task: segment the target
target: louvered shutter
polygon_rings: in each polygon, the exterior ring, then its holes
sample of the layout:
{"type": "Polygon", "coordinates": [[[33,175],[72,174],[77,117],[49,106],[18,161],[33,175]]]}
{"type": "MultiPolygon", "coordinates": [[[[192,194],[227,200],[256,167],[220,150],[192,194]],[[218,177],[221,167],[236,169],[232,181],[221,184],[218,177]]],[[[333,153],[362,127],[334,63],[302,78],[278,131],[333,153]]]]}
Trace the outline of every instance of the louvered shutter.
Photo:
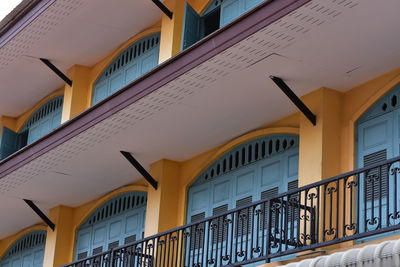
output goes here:
{"type": "Polygon", "coordinates": [[[19,135],[13,131],[6,127],[2,127],[0,149],[0,160],[4,159],[18,150],[18,141],[19,135]]]}
{"type": "Polygon", "coordinates": [[[156,33],[143,38],[136,42],[126,49],[115,59],[110,63],[98,79],[95,84],[93,89],[92,104],[96,104],[124,87],[141,76],[147,73],[158,65],[159,55],[160,33],[156,33]]]}
{"type": "MultiPolygon", "coordinates": [[[[271,189],[263,191],[261,194],[261,199],[271,199],[277,195],[278,195],[279,191],[279,188],[277,187],[271,189]]],[[[278,215],[279,214],[276,214],[272,213],[271,224],[269,224],[273,227],[274,227],[277,220],[276,219],[278,215]]],[[[267,213],[265,217],[264,215],[264,227],[266,227],[268,222],[268,215],[267,213]]],[[[263,214],[264,213],[267,211],[263,210],[263,214]]],[[[261,225],[260,227],[262,227],[261,225]]]]}
{"type": "Polygon", "coordinates": [[[183,50],[187,48],[198,41],[200,38],[200,17],[194,9],[186,2],[185,3],[185,11],[184,20],[183,31],[182,46],[183,50]]]}
{"type": "Polygon", "coordinates": [[[23,237],[13,244],[13,246],[5,253],[0,261],[0,267],[6,267],[33,266],[38,267],[43,266],[44,255],[44,251],[46,239],[46,231],[36,231],[28,234],[23,237]]]}
{"type": "MultiPolygon", "coordinates": [[[[365,193],[364,197],[366,201],[378,200],[381,197],[386,197],[387,195],[388,185],[387,181],[388,177],[388,171],[387,166],[383,166],[385,167],[372,169],[369,173],[365,175],[364,179],[365,193]]],[[[367,155],[363,157],[363,161],[364,167],[372,166],[374,164],[378,163],[387,159],[387,153],[386,149],[385,149],[367,155]]]]}
{"type": "MultiPolygon", "coordinates": [[[[190,250],[202,248],[204,243],[204,231],[200,231],[200,229],[204,229],[204,222],[203,224],[195,225],[191,227],[190,232],[190,250]]],[[[202,213],[196,214],[191,216],[191,222],[194,223],[200,221],[205,218],[205,214],[203,211],[202,213]]]]}
{"type": "Polygon", "coordinates": [[[130,192],[114,198],[110,200],[94,212],[79,229],[77,235],[77,243],[75,253],[76,259],[80,259],[106,251],[135,241],[143,237],[144,229],[145,212],[147,200],[146,193],[142,192],[130,192]]]}
{"type": "MultiPolygon", "coordinates": [[[[223,217],[219,217],[212,222],[216,227],[212,237],[213,243],[221,242],[226,240],[227,236],[228,232],[227,234],[228,229],[227,229],[225,224],[224,223],[224,219],[223,217]]],[[[228,205],[226,204],[221,206],[220,206],[213,209],[213,216],[216,216],[222,214],[227,211],[228,211],[228,205]]]]}
{"type": "MultiPolygon", "coordinates": [[[[237,234],[238,236],[245,235],[248,233],[250,228],[252,224],[253,216],[252,208],[244,208],[238,212],[237,230],[237,234]]],[[[244,207],[245,206],[252,203],[252,196],[250,196],[236,201],[236,208],[244,207]]]]}

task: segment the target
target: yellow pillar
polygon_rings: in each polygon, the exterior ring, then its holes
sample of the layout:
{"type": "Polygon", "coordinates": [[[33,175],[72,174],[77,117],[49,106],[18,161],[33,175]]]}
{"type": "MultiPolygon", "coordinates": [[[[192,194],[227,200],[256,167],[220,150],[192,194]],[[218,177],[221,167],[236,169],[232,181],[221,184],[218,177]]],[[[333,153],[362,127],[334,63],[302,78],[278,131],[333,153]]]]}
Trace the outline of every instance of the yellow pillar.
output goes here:
{"type": "Polygon", "coordinates": [[[68,263],[72,261],[72,257],[74,245],[73,243],[74,237],[72,220],[73,216],[73,209],[69,207],[63,206],[58,206],[50,210],[49,218],[56,224],[55,231],[53,231],[48,227],[47,233],[47,237],[45,249],[44,262],[44,267],[49,267],[60,266],[68,263]]]}
{"type": "Polygon", "coordinates": [[[64,101],[62,115],[62,123],[74,117],[88,108],[88,99],[90,95],[90,69],[84,66],[78,65],[74,65],[68,72],[68,76],[73,82],[72,87],[68,85],[65,85],[64,94],[64,101]]]}
{"type": "Polygon", "coordinates": [[[178,162],[163,159],[150,165],[150,173],[158,182],[158,189],[156,190],[150,186],[148,192],[148,202],[146,212],[145,236],[150,236],[177,227],[178,218],[177,205],[178,207],[179,179],[179,172],[180,166],[178,162]]]}
{"type": "Polygon", "coordinates": [[[163,2],[173,13],[173,18],[171,19],[165,15],[162,16],[161,34],[160,43],[160,49],[159,64],[179,53],[181,49],[182,32],[184,11],[184,1],[180,0],[167,0],[163,2]]]}
{"type": "Polygon", "coordinates": [[[303,186],[327,178],[331,177],[340,173],[340,143],[341,127],[342,93],[328,88],[321,88],[303,97],[302,99],[306,105],[310,108],[317,117],[317,125],[313,126],[303,114],[300,119],[300,147],[299,170],[299,186],[303,186]]]}

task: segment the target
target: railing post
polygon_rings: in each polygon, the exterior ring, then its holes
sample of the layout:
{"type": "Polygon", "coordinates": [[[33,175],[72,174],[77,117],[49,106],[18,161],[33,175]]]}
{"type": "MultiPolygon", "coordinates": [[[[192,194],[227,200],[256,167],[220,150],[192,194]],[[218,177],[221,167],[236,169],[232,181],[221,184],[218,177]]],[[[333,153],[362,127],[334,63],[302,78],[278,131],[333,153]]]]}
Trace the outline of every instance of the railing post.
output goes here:
{"type": "Polygon", "coordinates": [[[269,255],[270,251],[270,246],[271,228],[272,209],[271,206],[271,200],[268,200],[266,203],[266,207],[265,212],[268,217],[267,218],[266,223],[267,221],[266,227],[267,231],[266,236],[266,247],[265,245],[266,253],[265,251],[266,262],[269,263],[270,261],[269,255]]]}

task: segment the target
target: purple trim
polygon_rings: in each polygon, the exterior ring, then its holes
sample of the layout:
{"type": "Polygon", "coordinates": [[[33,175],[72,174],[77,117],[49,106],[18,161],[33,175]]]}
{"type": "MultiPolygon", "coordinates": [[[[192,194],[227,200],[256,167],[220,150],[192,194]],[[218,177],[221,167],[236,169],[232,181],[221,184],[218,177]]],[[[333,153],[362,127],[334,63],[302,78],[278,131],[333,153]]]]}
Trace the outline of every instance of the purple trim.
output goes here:
{"type": "Polygon", "coordinates": [[[43,138],[23,149],[17,152],[0,163],[0,178],[5,176],[52,149],[133,103],[202,63],[235,44],[305,4],[311,0],[277,0],[270,3],[265,3],[242,17],[170,59],[160,65],[148,74],[140,78],[111,96],[67,122],[43,138]]]}
{"type": "Polygon", "coordinates": [[[1,36],[0,37],[0,48],[1,48],[9,41],[19,33],[26,27],[41,14],[52,4],[57,0],[44,0],[34,6],[31,10],[20,19],[5,33],[1,36]]]}

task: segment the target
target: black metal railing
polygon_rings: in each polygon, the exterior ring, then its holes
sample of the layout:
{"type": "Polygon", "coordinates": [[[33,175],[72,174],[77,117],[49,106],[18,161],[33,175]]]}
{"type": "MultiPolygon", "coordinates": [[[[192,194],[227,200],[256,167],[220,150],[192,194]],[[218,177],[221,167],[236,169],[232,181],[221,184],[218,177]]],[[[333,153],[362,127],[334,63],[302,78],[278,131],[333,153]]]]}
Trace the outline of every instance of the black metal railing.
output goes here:
{"type": "Polygon", "coordinates": [[[171,230],[95,256],[66,265],[71,267],[84,266],[163,266],[179,267],[232,266],[261,261],[268,261],[273,258],[351,240],[361,239],[399,229],[400,225],[400,204],[399,189],[400,157],[392,159],[293,190],[234,210],[171,230]]]}

